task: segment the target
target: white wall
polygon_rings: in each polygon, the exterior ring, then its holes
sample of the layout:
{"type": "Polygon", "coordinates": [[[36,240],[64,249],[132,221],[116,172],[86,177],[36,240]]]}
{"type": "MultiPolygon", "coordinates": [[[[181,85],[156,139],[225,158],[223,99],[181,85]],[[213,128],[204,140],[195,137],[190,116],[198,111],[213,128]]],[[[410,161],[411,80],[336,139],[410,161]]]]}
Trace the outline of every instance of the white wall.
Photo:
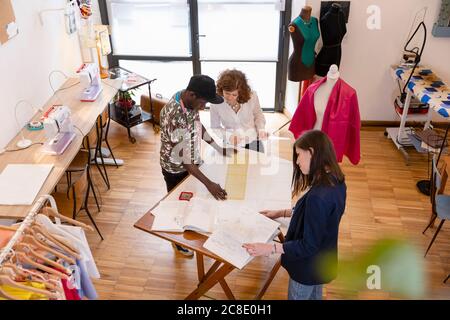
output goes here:
{"type": "MultiPolygon", "coordinates": [[[[60,70],[69,75],[74,75],[74,71],[80,66],[81,62],[79,43],[77,33],[68,36],[65,31],[64,17],[63,12],[54,12],[44,13],[43,17],[44,25],[40,25],[39,14],[41,10],[64,7],[66,0],[11,0],[19,29],[19,34],[5,44],[0,46],[0,94],[1,98],[0,109],[0,118],[2,122],[0,129],[0,149],[5,147],[12,138],[17,134],[18,130],[14,115],[15,104],[22,99],[26,99],[36,106],[43,107],[45,103],[53,93],[49,85],[48,76],[52,70],[60,70]]],[[[32,115],[32,111],[24,104],[17,110],[23,125],[32,115]]],[[[53,87],[59,87],[65,79],[61,76],[56,74],[52,78],[53,87]]]]}
{"type": "MultiPolygon", "coordinates": [[[[347,33],[343,42],[343,57],[341,61],[341,77],[357,90],[362,120],[399,120],[393,110],[393,98],[398,92],[398,88],[389,72],[389,66],[399,62],[405,42],[415,16],[418,11],[426,5],[428,9],[425,23],[428,29],[428,38],[422,63],[430,67],[450,85],[450,38],[436,38],[431,35],[432,26],[437,18],[441,0],[353,0],[351,4],[349,21],[347,25],[347,33]],[[381,30],[369,30],[365,24],[369,16],[366,12],[369,5],[378,5],[381,10],[381,30]]],[[[295,112],[296,105],[295,101],[298,95],[298,83],[293,86],[290,82],[290,89],[287,93],[286,106],[291,113],[295,112]]],[[[319,18],[320,0],[307,0],[306,2],[313,7],[313,15],[319,18]]],[[[293,18],[299,14],[302,4],[294,0],[298,7],[293,9],[293,18]]]]}

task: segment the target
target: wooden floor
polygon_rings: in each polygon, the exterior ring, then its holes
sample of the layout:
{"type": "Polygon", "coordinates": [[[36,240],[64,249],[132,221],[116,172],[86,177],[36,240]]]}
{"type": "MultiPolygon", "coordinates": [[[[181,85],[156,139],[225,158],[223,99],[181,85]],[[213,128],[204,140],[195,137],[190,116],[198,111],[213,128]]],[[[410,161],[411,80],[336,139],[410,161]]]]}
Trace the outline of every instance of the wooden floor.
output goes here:
{"type": "MultiPolygon", "coordinates": [[[[112,122],[109,139],[114,151],[115,156],[124,160],[126,164],[121,168],[109,167],[108,171],[112,187],[108,192],[97,174],[96,183],[101,192],[102,204],[101,212],[97,213],[92,201],[90,206],[105,237],[103,242],[94,232],[87,235],[102,278],[94,282],[101,299],[182,299],[197,286],[196,260],[177,255],[169,243],[134,228],[133,224],[159,200],[165,195],[165,186],[159,163],[159,135],[155,135],[150,124],[144,124],[131,129],[138,142],[133,145],[128,141],[125,129],[112,122]]],[[[342,164],[348,187],[347,208],[340,227],[339,252],[340,259],[346,259],[365,250],[374,241],[387,235],[395,235],[408,239],[422,254],[431,238],[434,229],[422,236],[422,231],[430,216],[429,198],[419,193],[415,186],[416,181],[427,177],[427,157],[411,152],[411,166],[405,166],[401,153],[394,147],[392,142],[384,137],[382,129],[366,129],[361,132],[362,160],[358,166],[352,166],[347,160],[342,164]]],[[[446,224],[443,228],[425,261],[426,286],[426,299],[450,299],[450,280],[445,286],[442,281],[450,271],[450,225],[446,224]]],[[[238,299],[252,299],[264,281],[265,273],[274,262],[274,258],[257,258],[243,271],[233,271],[226,280],[238,299]]],[[[325,299],[343,299],[347,298],[370,299],[398,298],[384,292],[350,292],[335,281],[325,287],[325,299]]],[[[282,268],[263,299],[286,299],[288,275],[282,268]]],[[[279,114],[267,114],[268,128],[276,129],[287,120],[279,114]]],[[[220,286],[215,286],[205,298],[222,299],[226,298],[220,286]]],[[[206,123],[208,116],[203,114],[206,123]]]]}

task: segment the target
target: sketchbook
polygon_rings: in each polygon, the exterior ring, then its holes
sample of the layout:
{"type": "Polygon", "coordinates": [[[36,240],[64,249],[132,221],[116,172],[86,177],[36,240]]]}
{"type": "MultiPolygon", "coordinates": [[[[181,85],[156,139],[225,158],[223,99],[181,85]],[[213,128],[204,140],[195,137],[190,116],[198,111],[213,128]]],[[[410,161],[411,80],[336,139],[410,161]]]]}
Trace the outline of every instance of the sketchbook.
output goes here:
{"type": "Polygon", "coordinates": [[[233,212],[223,212],[219,213],[217,228],[215,230],[203,246],[207,249],[220,257],[240,270],[253,259],[242,246],[245,243],[266,243],[272,240],[278,233],[279,223],[260,214],[249,207],[245,207],[233,212]]]}
{"type": "Polygon", "coordinates": [[[194,198],[189,201],[171,200],[162,201],[151,213],[155,216],[152,228],[152,230],[156,231],[179,232],[183,232],[187,230],[208,234],[213,232],[215,223],[217,208],[214,203],[211,201],[198,198],[194,198]]]}
{"type": "Polygon", "coordinates": [[[37,195],[44,184],[45,181],[53,168],[53,164],[44,164],[40,165],[36,164],[9,164],[0,175],[0,205],[32,205],[37,195]]]}

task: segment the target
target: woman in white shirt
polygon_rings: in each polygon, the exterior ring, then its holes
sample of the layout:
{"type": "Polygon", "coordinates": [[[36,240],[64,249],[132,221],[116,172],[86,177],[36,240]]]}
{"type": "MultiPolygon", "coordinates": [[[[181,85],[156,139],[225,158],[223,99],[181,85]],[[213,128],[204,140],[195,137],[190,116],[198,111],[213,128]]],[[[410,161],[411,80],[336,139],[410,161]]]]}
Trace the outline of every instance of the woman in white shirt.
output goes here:
{"type": "Polygon", "coordinates": [[[257,94],[249,86],[245,74],[238,70],[235,69],[231,70],[226,70],[221,73],[217,82],[217,93],[224,97],[224,102],[220,104],[211,104],[210,114],[211,120],[211,127],[214,131],[222,136],[227,143],[240,146],[257,151],[264,152],[261,140],[266,139],[268,135],[265,129],[265,119],[260,106],[257,94]]]}

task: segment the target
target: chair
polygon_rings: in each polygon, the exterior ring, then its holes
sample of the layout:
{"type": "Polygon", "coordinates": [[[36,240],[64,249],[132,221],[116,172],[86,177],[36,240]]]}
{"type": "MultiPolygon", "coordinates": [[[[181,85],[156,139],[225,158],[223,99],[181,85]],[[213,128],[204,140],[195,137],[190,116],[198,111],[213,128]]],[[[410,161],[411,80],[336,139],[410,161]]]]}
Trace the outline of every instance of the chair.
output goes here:
{"type": "Polygon", "coordinates": [[[446,171],[446,167],[445,163],[440,173],[436,164],[436,160],[433,156],[432,163],[431,199],[432,205],[432,215],[429,223],[423,232],[424,234],[429,227],[433,225],[437,217],[442,220],[441,221],[437,228],[429,245],[426,251],[424,256],[426,256],[431,247],[435,240],[445,221],[445,220],[450,219],[450,195],[444,195],[443,193],[448,176],[446,171]]]}
{"type": "MultiPolygon", "coordinates": [[[[94,155],[91,154],[91,163],[93,162],[96,166],[100,173],[106,185],[108,190],[110,189],[110,184],[102,151],[101,152],[101,147],[104,135],[103,132],[103,126],[102,115],[99,115],[97,119],[95,127],[96,129],[97,134],[96,145],[94,151],[94,155]],[[103,172],[101,169],[98,160],[98,155],[100,158],[101,162],[103,170],[103,172]]],[[[109,127],[108,125],[108,129],[109,131],[109,127]]],[[[109,144],[108,142],[108,146],[109,148],[109,144]]]]}
{"type": "MultiPolygon", "coordinates": [[[[68,198],[70,189],[69,187],[72,183],[71,181],[72,173],[77,172],[82,172],[85,168],[87,164],[89,172],[90,170],[92,160],[91,151],[91,145],[97,145],[97,128],[95,125],[88,134],[84,138],[82,147],[66,170],[66,177],[68,186],[67,193],[68,198]]],[[[91,178],[90,172],[88,179],[91,189],[98,209],[100,212],[100,207],[95,190],[93,182],[91,178]]],[[[100,170],[100,168],[97,169],[100,170]]]]}
{"type": "Polygon", "coordinates": [[[108,137],[110,122],[111,120],[109,114],[110,111],[109,106],[99,117],[99,123],[101,130],[100,152],[101,155],[103,155],[101,149],[102,143],[105,142],[107,146],[113,160],[117,168],[119,167],[116,160],[109,143],[108,141],[108,137]]]}
{"type": "Polygon", "coordinates": [[[71,193],[70,198],[67,197],[66,193],[60,193],[56,192],[52,194],[57,204],[58,209],[61,214],[76,220],[76,218],[80,211],[83,210],[86,212],[89,218],[99,235],[102,240],[104,239],[88,208],[88,196],[90,191],[91,185],[88,181],[91,181],[90,176],[89,166],[86,164],[84,169],[81,174],[69,187],[69,193],[71,193]]]}

